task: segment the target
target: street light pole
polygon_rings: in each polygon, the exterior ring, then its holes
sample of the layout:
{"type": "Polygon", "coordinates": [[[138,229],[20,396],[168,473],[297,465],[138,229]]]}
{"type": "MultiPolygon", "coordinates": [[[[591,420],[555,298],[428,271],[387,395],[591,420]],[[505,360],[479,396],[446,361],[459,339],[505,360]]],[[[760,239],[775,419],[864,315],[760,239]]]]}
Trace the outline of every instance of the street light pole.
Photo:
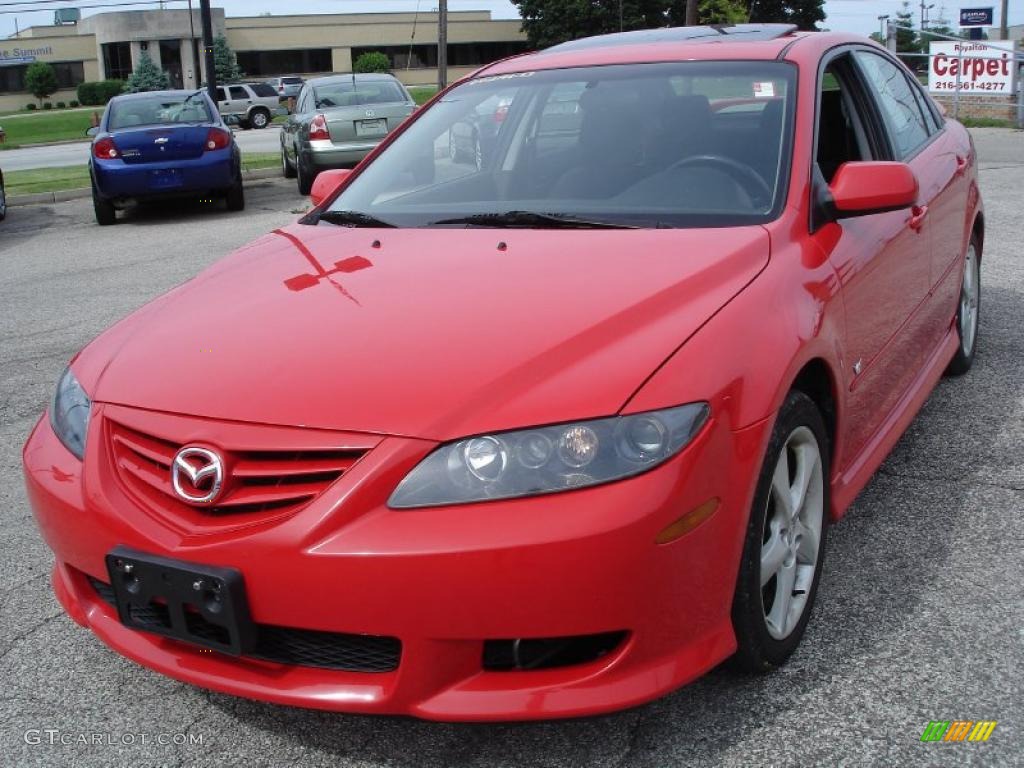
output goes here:
{"type": "Polygon", "coordinates": [[[876,16],[880,23],[880,29],[879,42],[884,45],[886,41],[886,21],[891,17],[887,14],[876,16]]]}
{"type": "Polygon", "coordinates": [[[448,29],[447,6],[447,0],[439,0],[438,11],[438,49],[437,56],[438,78],[438,87],[440,91],[447,86],[447,33],[448,29]]]}
{"type": "Polygon", "coordinates": [[[214,52],[213,36],[210,0],[200,0],[201,19],[203,39],[204,55],[208,92],[211,99],[215,104],[218,102],[214,52]]]}

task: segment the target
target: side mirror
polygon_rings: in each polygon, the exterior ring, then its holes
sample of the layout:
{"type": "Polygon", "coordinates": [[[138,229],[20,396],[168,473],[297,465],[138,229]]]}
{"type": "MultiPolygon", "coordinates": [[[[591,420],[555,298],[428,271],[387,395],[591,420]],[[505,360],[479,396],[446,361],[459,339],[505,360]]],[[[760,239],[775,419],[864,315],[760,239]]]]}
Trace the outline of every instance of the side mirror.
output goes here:
{"type": "Polygon", "coordinates": [[[883,161],[849,162],[842,164],[835,175],[829,188],[837,218],[867,215],[908,208],[916,204],[918,195],[918,182],[911,168],[906,163],[883,161]]]}
{"type": "Polygon", "coordinates": [[[95,137],[99,132],[99,126],[94,126],[87,129],[85,133],[86,137],[95,137]]]}
{"type": "Polygon", "coordinates": [[[339,189],[351,173],[351,169],[334,169],[324,171],[318,174],[312,186],[310,197],[311,201],[314,206],[319,206],[339,189]]]}

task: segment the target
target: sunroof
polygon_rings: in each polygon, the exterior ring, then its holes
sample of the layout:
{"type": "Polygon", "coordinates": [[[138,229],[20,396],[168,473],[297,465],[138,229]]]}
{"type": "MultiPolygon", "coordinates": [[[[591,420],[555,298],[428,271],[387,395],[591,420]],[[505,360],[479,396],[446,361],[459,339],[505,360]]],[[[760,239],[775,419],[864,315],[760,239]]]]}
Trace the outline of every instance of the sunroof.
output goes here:
{"type": "Polygon", "coordinates": [[[733,41],[759,41],[776,39],[797,30],[797,26],[789,24],[739,24],[728,26],[716,25],[661,28],[617,33],[584,38],[560,44],[547,49],[543,52],[561,52],[594,48],[657,43],[675,42],[688,44],[733,41]]]}

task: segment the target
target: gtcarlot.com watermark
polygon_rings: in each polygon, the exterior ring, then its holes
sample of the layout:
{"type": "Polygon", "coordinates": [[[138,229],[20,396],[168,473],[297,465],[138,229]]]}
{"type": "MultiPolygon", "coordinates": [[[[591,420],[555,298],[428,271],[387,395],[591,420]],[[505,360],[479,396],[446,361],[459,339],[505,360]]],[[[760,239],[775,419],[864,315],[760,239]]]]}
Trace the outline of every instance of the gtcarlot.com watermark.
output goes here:
{"type": "Polygon", "coordinates": [[[204,734],[169,732],[154,733],[65,731],[60,729],[43,728],[26,730],[23,737],[26,744],[30,745],[65,746],[138,746],[196,747],[205,745],[204,734]]]}

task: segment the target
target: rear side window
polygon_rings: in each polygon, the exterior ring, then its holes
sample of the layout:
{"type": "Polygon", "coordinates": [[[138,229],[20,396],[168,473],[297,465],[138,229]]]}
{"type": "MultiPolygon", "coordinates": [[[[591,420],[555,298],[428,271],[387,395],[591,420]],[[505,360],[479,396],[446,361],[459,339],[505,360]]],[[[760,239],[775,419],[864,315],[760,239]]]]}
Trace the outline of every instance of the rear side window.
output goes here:
{"type": "Polygon", "coordinates": [[[857,51],[854,55],[860,65],[868,86],[875,96],[897,157],[903,159],[913,154],[928,140],[931,132],[922,111],[922,107],[903,71],[891,62],[879,55],[864,51],[857,51]]]}
{"type": "Polygon", "coordinates": [[[257,83],[250,86],[256,95],[260,97],[277,97],[277,91],[271,86],[265,83],[257,83]]]}
{"type": "Polygon", "coordinates": [[[232,100],[245,100],[250,98],[248,92],[242,86],[230,86],[229,91],[232,100]]]}

